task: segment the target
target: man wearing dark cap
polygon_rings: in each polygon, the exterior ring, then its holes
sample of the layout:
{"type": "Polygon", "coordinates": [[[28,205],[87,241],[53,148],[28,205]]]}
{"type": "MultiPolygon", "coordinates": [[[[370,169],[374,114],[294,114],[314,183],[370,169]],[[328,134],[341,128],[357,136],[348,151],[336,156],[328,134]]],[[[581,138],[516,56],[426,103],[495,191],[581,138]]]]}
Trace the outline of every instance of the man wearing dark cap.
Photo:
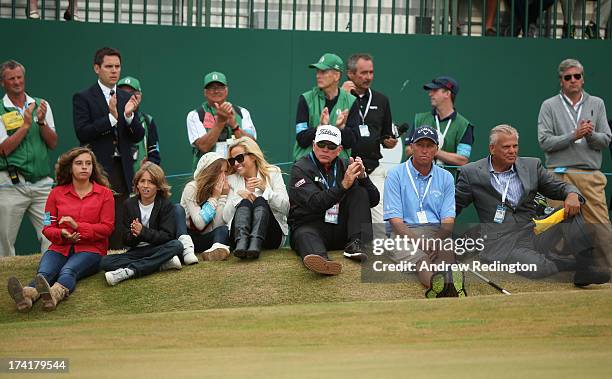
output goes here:
{"type": "Polygon", "coordinates": [[[474,140],[473,125],[464,117],[455,110],[454,105],[456,97],[459,92],[459,83],[449,76],[441,76],[422,86],[428,93],[433,111],[416,114],[412,130],[408,132],[406,139],[406,155],[411,156],[410,140],[415,128],[424,125],[429,125],[436,128],[440,143],[435,158],[436,164],[441,165],[460,166],[468,163],[474,140]]]}
{"type": "MultiPolygon", "coordinates": [[[[160,165],[161,161],[159,146],[159,139],[156,125],[151,115],[145,113],[138,108],[137,109],[140,118],[140,122],[145,130],[145,137],[138,143],[133,145],[132,154],[134,161],[134,173],[147,161],[160,165]]],[[[140,103],[142,97],[142,89],[138,79],[130,76],[123,78],[117,83],[117,87],[137,97],[140,103]]]]}
{"type": "Polygon", "coordinates": [[[204,78],[204,96],[206,100],[202,105],[188,113],[186,121],[189,141],[193,148],[193,168],[195,168],[200,157],[207,152],[214,151],[227,158],[228,140],[245,136],[250,137],[255,140],[257,137],[256,130],[249,112],[246,108],[231,104],[227,100],[229,88],[226,76],[219,72],[210,72],[204,78]]]}
{"type": "Polygon", "coordinates": [[[366,253],[363,244],[371,241],[372,231],[370,208],[377,205],[379,201],[379,192],[366,174],[364,165],[360,158],[345,160],[338,157],[343,149],[341,145],[341,132],[337,127],[329,125],[321,125],[316,130],[311,152],[302,158],[293,165],[288,190],[290,205],[288,220],[291,232],[291,246],[301,257],[305,266],[313,272],[326,275],[338,275],[343,268],[340,262],[328,260],[327,250],[343,249],[346,258],[362,261],[366,259],[366,253]]]}
{"type": "Polygon", "coordinates": [[[454,253],[438,244],[424,242],[426,238],[442,241],[451,236],[455,217],[455,189],[453,176],[447,171],[433,164],[434,158],[438,152],[439,141],[437,132],[432,126],[422,125],[415,129],[412,140],[412,158],[390,170],[385,182],[384,205],[384,219],[390,222],[394,236],[405,236],[413,241],[419,241],[403,249],[396,249],[386,252],[393,261],[411,263],[415,265],[417,275],[422,284],[429,289],[426,293],[426,297],[467,296],[463,285],[463,272],[437,272],[427,269],[420,269],[423,263],[455,263],[454,253]]]}
{"type": "Polygon", "coordinates": [[[340,57],[331,53],[326,53],[316,62],[308,66],[317,70],[316,75],[317,86],[299,96],[297,109],[296,124],[296,142],[294,146],[293,157],[295,162],[311,152],[316,130],[319,125],[334,125],[341,131],[343,151],[339,155],[346,160],[350,155],[350,151],[359,135],[358,129],[359,121],[359,108],[353,95],[338,87],[344,67],[344,63],[340,57]]]}

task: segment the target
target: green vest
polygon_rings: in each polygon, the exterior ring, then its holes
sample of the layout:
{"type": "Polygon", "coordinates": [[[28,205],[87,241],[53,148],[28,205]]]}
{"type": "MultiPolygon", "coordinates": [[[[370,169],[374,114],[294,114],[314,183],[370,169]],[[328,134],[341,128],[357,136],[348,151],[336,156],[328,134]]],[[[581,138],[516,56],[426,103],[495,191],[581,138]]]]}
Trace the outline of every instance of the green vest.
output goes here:
{"type": "MultiPolygon", "coordinates": [[[[452,153],[457,153],[457,148],[469,125],[469,121],[457,112],[455,118],[451,123],[447,130],[441,150],[452,153]]],[[[434,116],[431,112],[417,113],[415,117],[414,127],[415,129],[423,125],[429,125],[436,129],[436,124],[434,116]]],[[[440,121],[440,129],[442,133],[446,128],[448,121],[440,121]]],[[[441,139],[439,144],[442,144],[441,139]]]]}
{"type": "MultiPolygon", "coordinates": [[[[198,114],[200,122],[204,123],[205,114],[209,113],[216,117],[216,110],[210,106],[206,101],[202,105],[195,110],[198,114]]],[[[199,160],[203,154],[196,146],[192,148],[193,153],[192,170],[195,171],[199,160]]],[[[234,116],[235,120],[239,128],[242,128],[242,113],[239,107],[233,104],[234,116]]],[[[218,140],[222,142],[228,140],[232,135],[232,131],[228,123],[225,130],[220,133],[218,140]]]]}
{"type": "Polygon", "coordinates": [[[151,124],[152,118],[151,116],[143,112],[139,112],[140,122],[143,127],[145,132],[145,136],[141,141],[134,145],[137,150],[136,154],[136,158],[134,162],[133,167],[134,172],[137,172],[141,166],[141,162],[144,158],[148,156],[148,139],[149,125],[151,124]]]}
{"type": "MultiPolygon", "coordinates": [[[[325,94],[317,86],[312,89],[302,94],[307,104],[309,112],[309,120],[308,124],[309,128],[315,128],[319,126],[320,118],[322,112],[325,107],[325,94]]],[[[339,89],[338,99],[333,109],[329,110],[330,118],[329,122],[331,125],[335,125],[338,113],[346,109],[350,109],[355,101],[355,97],[342,89],[339,89]]],[[[306,148],[302,148],[296,141],[294,145],[293,156],[295,162],[312,151],[312,144],[306,148]]],[[[345,149],[339,154],[339,158],[346,159],[350,157],[351,153],[350,149],[345,149]]]]}
{"type": "MultiPolygon", "coordinates": [[[[49,149],[40,134],[40,126],[33,120],[30,128],[26,136],[13,152],[5,158],[0,156],[0,170],[7,170],[8,165],[15,166],[27,181],[33,183],[46,177],[50,176],[51,172],[50,168],[49,149]]],[[[12,111],[20,112],[15,108],[5,107],[3,103],[0,106],[0,117],[12,111]]],[[[35,117],[36,111],[40,103],[40,99],[34,98],[36,105],[33,111],[33,118],[35,117]]],[[[16,128],[11,130],[6,130],[9,137],[13,134],[20,128],[16,128]]]]}

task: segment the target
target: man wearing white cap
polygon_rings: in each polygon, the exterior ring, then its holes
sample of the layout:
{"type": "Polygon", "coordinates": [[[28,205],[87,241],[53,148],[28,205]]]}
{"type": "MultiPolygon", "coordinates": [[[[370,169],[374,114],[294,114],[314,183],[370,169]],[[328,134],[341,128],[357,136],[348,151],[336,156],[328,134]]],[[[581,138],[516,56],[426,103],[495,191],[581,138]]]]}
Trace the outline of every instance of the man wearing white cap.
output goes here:
{"type": "Polygon", "coordinates": [[[293,165],[289,187],[290,210],[288,219],[291,230],[291,246],[301,257],[305,266],[312,271],[327,275],[338,275],[342,269],[341,263],[329,260],[327,250],[344,249],[344,257],[362,261],[367,257],[362,243],[369,242],[372,237],[372,229],[370,208],[378,205],[380,194],[365,172],[365,168],[360,158],[351,158],[347,161],[337,157],[343,149],[341,144],[342,136],[339,129],[330,125],[322,125],[317,128],[311,152],[299,160],[293,165]]]}

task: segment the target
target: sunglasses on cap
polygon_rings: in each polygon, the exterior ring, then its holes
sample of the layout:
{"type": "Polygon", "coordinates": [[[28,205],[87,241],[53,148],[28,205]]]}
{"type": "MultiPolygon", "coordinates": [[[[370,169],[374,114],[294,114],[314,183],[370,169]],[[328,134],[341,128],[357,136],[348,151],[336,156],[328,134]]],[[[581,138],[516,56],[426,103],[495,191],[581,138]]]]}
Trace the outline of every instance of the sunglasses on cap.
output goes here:
{"type": "Polygon", "coordinates": [[[234,157],[228,159],[230,166],[234,166],[236,162],[241,163],[241,165],[244,161],[246,155],[250,155],[252,153],[241,153],[234,157]]]}
{"type": "Polygon", "coordinates": [[[572,77],[572,75],[575,80],[580,80],[582,78],[582,74],[571,74],[567,75],[564,75],[563,78],[566,81],[570,81],[572,77]]]}
{"type": "Polygon", "coordinates": [[[325,148],[332,151],[337,149],[338,147],[338,145],[332,142],[328,141],[320,141],[316,143],[317,146],[322,149],[325,148]]]}

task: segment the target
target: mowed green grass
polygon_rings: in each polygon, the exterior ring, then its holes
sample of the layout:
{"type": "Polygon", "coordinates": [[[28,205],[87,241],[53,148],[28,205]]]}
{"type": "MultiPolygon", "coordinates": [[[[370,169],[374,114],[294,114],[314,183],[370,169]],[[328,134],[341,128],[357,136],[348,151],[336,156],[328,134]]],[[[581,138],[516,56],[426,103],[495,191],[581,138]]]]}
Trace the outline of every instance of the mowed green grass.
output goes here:
{"type": "MultiPolygon", "coordinates": [[[[510,275],[496,278],[515,295],[503,297],[487,286],[470,279],[468,283],[469,298],[424,300],[422,288],[414,280],[395,283],[361,283],[359,266],[343,259],[344,273],[337,277],[319,277],[305,270],[292,252],[266,252],[257,262],[203,262],[176,272],[164,272],[109,288],[100,274],[80,282],[76,292],[53,313],[42,312],[38,303],[29,314],[18,314],[4,289],[0,294],[0,357],[61,357],[70,359],[70,374],[61,377],[90,378],[218,378],[265,378],[276,377],[303,378],[453,377],[490,378],[503,377],[608,378],[612,376],[612,289],[609,284],[578,291],[567,283],[514,280],[510,275]]],[[[39,256],[0,259],[0,278],[4,284],[8,275],[15,274],[22,282],[35,271],[39,256]]]]}

